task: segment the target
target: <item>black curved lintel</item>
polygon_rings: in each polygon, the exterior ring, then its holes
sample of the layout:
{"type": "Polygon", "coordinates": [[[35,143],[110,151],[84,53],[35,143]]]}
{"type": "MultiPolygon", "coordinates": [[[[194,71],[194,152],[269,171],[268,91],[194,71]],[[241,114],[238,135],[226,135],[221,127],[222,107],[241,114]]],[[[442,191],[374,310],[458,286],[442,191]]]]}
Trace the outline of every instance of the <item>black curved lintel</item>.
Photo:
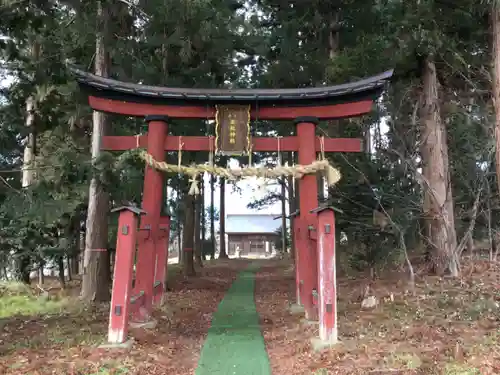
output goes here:
{"type": "Polygon", "coordinates": [[[353,98],[358,98],[378,96],[393,75],[393,69],[377,75],[353,82],[337,85],[305,88],[285,89],[214,89],[192,88],[176,88],[144,85],[120,81],[95,75],[79,69],[72,65],[68,65],[81,87],[89,91],[94,95],[109,97],[126,97],[132,101],[165,101],[179,103],[199,102],[208,103],[240,103],[253,104],[257,102],[267,105],[294,103],[301,103],[305,105],[312,105],[316,102],[324,102],[333,101],[338,102],[349,101],[353,98]]]}

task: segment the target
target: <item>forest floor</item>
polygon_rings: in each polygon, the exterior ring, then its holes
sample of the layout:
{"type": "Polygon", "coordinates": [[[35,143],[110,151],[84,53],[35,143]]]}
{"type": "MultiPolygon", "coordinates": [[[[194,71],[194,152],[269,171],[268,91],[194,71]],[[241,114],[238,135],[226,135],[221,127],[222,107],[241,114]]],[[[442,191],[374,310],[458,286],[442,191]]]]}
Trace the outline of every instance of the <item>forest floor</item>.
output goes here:
{"type": "Polygon", "coordinates": [[[417,278],[414,292],[409,291],[402,280],[408,277],[396,272],[390,273],[370,283],[368,277],[340,277],[338,283],[339,338],[341,342],[333,348],[319,352],[312,352],[309,339],[318,335],[318,326],[304,323],[303,317],[291,315],[288,308],[294,285],[293,269],[285,264],[277,262],[263,267],[257,277],[256,304],[263,323],[263,330],[273,374],[301,375],[305,374],[324,375],[342,374],[357,375],[415,374],[430,375],[481,375],[500,374],[500,264],[480,261],[464,266],[463,279],[457,280],[432,277],[417,278]],[[371,284],[371,295],[378,297],[379,305],[369,311],[362,311],[361,304],[364,288],[371,284]]]}
{"type": "MultiPolygon", "coordinates": [[[[262,265],[255,277],[255,300],[273,375],[394,374],[459,375],[500,374],[500,265],[481,261],[464,266],[464,277],[456,280],[433,277],[417,278],[415,293],[409,293],[399,273],[388,273],[371,283],[371,292],[381,303],[368,312],[361,309],[362,290],[368,282],[367,277],[339,277],[339,335],[342,342],[333,348],[318,352],[311,351],[309,339],[317,335],[317,326],[303,323],[301,315],[292,315],[288,310],[294,294],[293,270],[288,260],[251,260],[262,265]]],[[[47,374],[84,375],[129,374],[181,375],[194,374],[200,352],[210,326],[213,313],[238,274],[251,262],[243,259],[208,262],[197,278],[185,279],[174,265],[170,266],[169,287],[165,306],[153,314],[158,323],[154,330],[131,330],[135,342],[131,350],[107,350],[97,348],[105,340],[109,307],[88,308],[80,305],[74,297],[63,297],[61,292],[52,289],[50,300],[36,295],[35,291],[0,288],[0,374],[43,375],[47,374]]],[[[73,282],[65,295],[78,290],[77,282],[73,282]]]]}

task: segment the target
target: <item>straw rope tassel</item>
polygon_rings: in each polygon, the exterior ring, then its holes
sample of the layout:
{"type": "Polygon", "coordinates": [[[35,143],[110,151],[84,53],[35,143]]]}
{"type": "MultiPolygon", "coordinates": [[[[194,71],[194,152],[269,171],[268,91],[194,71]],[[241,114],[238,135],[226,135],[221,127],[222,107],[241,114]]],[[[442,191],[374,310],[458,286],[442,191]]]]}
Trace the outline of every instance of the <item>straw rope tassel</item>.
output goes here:
{"type": "MultiPolygon", "coordinates": [[[[328,163],[328,167],[325,172],[328,186],[332,186],[334,185],[340,180],[341,176],[339,171],[328,163]]],[[[325,154],[324,140],[324,136],[323,135],[320,139],[320,150],[321,160],[326,161],[327,161],[325,154]]]]}
{"type": "MultiPolygon", "coordinates": [[[[182,151],[184,144],[182,141],[182,136],[179,137],[178,154],[178,163],[177,167],[175,171],[179,174],[188,174],[190,177],[189,182],[190,184],[189,195],[195,195],[199,194],[198,182],[197,179],[198,171],[194,170],[191,170],[188,172],[183,171],[182,160],[182,151]]],[[[154,163],[147,163],[153,168],[158,170],[162,170],[161,168],[157,168],[154,163]]],[[[150,154],[146,154],[157,163],[158,163],[150,154]]],[[[145,160],[143,156],[144,150],[141,154],[141,158],[145,160]]]]}

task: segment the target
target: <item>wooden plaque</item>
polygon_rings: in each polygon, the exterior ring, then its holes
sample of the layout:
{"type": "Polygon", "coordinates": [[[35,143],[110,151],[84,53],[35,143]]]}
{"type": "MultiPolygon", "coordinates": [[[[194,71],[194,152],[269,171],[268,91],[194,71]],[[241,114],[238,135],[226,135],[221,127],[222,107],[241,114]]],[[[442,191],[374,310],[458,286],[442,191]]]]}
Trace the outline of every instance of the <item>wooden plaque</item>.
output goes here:
{"type": "Polygon", "coordinates": [[[240,155],[248,153],[250,148],[250,105],[216,105],[216,153],[227,155],[240,155]]]}

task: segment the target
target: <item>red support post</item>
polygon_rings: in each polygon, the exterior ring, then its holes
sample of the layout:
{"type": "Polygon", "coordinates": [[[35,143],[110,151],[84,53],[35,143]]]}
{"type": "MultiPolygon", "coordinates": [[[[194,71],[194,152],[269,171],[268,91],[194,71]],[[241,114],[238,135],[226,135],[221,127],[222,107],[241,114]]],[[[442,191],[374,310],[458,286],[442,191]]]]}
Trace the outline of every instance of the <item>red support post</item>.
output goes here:
{"type": "Polygon", "coordinates": [[[137,233],[138,215],[144,212],[137,208],[133,207],[118,207],[111,212],[119,212],[116,252],[113,283],[108,332],[108,342],[111,344],[121,344],[125,342],[127,337],[129,315],[130,309],[130,298],[132,287],[133,266],[136,247],[137,233]]]}
{"type": "Polygon", "coordinates": [[[338,340],[337,313],[337,296],[335,247],[336,249],[335,226],[335,222],[334,211],[330,208],[319,208],[312,211],[317,213],[317,242],[318,264],[318,301],[319,323],[319,338],[322,343],[327,344],[335,344],[338,340]]]}
{"type": "MultiPolygon", "coordinates": [[[[318,206],[318,189],[316,175],[305,175],[300,179],[299,184],[300,197],[299,202],[299,217],[301,234],[297,246],[299,254],[299,261],[297,265],[300,280],[301,292],[300,301],[304,307],[306,319],[313,320],[317,320],[317,310],[313,304],[313,292],[316,288],[317,280],[317,273],[316,250],[315,241],[311,240],[307,234],[309,225],[316,225],[316,216],[310,212],[318,206]]],[[[312,117],[299,117],[295,121],[297,127],[298,149],[298,160],[299,164],[306,165],[313,163],[316,159],[315,140],[315,129],[319,119],[312,117]]]]}
{"type": "Polygon", "coordinates": [[[293,233],[295,244],[295,272],[296,294],[296,301],[297,305],[301,305],[301,289],[302,289],[301,285],[300,270],[299,266],[301,262],[299,247],[300,248],[302,247],[297,244],[300,244],[302,239],[301,224],[300,218],[298,215],[295,217],[294,228],[294,233],[293,233]]]}
{"type": "Polygon", "coordinates": [[[159,246],[157,249],[155,271],[154,296],[153,303],[162,305],[164,297],[166,281],[168,250],[170,230],[170,216],[162,216],[160,219],[160,229],[159,246]]]}
{"type": "MultiPolygon", "coordinates": [[[[160,172],[146,165],[144,182],[143,199],[143,208],[147,214],[141,219],[141,230],[149,230],[149,236],[139,243],[136,270],[135,295],[143,292],[144,298],[144,303],[135,318],[141,321],[148,320],[152,310],[154,290],[155,274],[155,267],[156,253],[161,252],[160,229],[160,223],[161,209],[163,202],[163,195],[164,175],[160,172]]],[[[147,151],[158,161],[165,161],[165,156],[164,144],[167,133],[167,118],[164,116],[147,116],[145,120],[148,122],[148,143],[147,151]]]]}

